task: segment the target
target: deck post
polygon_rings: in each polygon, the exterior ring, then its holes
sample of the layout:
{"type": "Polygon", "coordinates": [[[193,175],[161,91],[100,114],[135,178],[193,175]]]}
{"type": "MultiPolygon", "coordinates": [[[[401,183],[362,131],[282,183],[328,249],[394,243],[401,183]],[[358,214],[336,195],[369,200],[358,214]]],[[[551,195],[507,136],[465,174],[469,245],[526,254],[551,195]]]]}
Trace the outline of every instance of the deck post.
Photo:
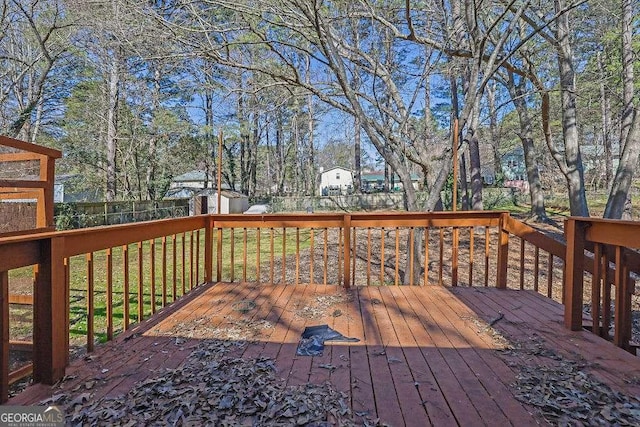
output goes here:
{"type": "Polygon", "coordinates": [[[64,258],[64,237],[53,237],[41,241],[41,261],[39,265],[34,290],[34,352],[33,356],[34,374],[34,381],[49,384],[53,384],[64,376],[68,351],[68,338],[67,332],[68,313],[67,308],[68,290],[66,286],[64,258]]]}
{"type": "Polygon", "coordinates": [[[503,213],[500,215],[499,226],[499,236],[498,249],[497,264],[496,287],[499,289],[506,289],[507,285],[507,274],[509,247],[509,234],[505,227],[505,223],[509,217],[509,213],[503,213]]]}
{"type": "Polygon", "coordinates": [[[564,285],[564,302],[565,306],[564,319],[565,327],[573,331],[582,330],[583,288],[584,258],[586,224],[584,222],[571,218],[565,222],[565,233],[567,245],[566,250],[565,278],[564,285]]]}
{"type": "Polygon", "coordinates": [[[347,290],[351,284],[350,257],[351,223],[351,215],[344,215],[344,221],[343,219],[344,229],[344,282],[344,286],[347,290]]]}
{"type": "Polygon", "coordinates": [[[207,216],[205,223],[205,232],[204,255],[205,258],[204,263],[204,270],[205,275],[204,280],[206,284],[212,281],[212,268],[213,258],[212,260],[213,252],[213,226],[214,222],[212,216],[207,216]]]}
{"type": "Polygon", "coordinates": [[[631,327],[632,323],[631,314],[631,299],[633,292],[634,285],[630,283],[631,279],[628,272],[625,261],[624,250],[621,246],[616,246],[615,255],[615,278],[614,280],[616,288],[615,299],[615,320],[614,344],[628,351],[630,349],[629,344],[631,337],[631,327]]]}
{"type": "Polygon", "coordinates": [[[8,400],[9,362],[9,293],[8,289],[9,285],[8,278],[8,271],[0,271],[0,335],[1,339],[0,348],[0,403],[4,403],[8,400]]]}

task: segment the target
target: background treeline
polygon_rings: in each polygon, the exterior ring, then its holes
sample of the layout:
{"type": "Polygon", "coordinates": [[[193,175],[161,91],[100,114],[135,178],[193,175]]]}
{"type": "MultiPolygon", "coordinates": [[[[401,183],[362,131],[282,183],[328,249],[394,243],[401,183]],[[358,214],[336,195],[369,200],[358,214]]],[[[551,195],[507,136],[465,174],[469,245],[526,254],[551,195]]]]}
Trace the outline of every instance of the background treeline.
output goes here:
{"type": "Polygon", "coordinates": [[[640,127],[634,83],[640,36],[638,29],[639,4],[630,0],[556,1],[506,0],[480,1],[363,1],[271,0],[267,1],[165,0],[158,1],[2,0],[0,7],[0,133],[64,150],[57,172],[71,175],[67,185],[78,191],[99,189],[105,200],[160,200],[173,177],[196,168],[216,175],[218,129],[224,129],[223,178],[228,185],[255,198],[268,194],[316,195],[319,167],[345,166],[355,170],[355,192],[359,191],[361,170],[366,167],[397,175],[404,186],[404,207],[438,209],[442,189],[450,185],[452,117],[459,119],[463,207],[482,210],[483,175],[489,170],[500,179],[502,157],[519,147],[523,152],[531,197],[531,215],[545,220],[545,192],[564,190],[573,215],[589,215],[585,188],[605,190],[609,195],[604,215],[620,218],[629,204],[640,147],[640,127]],[[422,176],[429,199],[420,205],[410,180],[416,172],[422,176]]]}

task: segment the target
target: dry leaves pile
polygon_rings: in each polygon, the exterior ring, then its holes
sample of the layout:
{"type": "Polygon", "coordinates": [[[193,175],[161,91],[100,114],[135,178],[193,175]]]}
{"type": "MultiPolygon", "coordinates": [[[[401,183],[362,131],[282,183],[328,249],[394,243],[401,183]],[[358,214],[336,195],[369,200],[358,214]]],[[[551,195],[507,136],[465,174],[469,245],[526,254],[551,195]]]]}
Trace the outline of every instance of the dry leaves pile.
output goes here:
{"type": "Polygon", "coordinates": [[[511,347],[500,352],[508,358],[507,364],[516,370],[515,395],[517,399],[526,404],[536,407],[545,420],[555,425],[580,425],[599,426],[618,425],[623,426],[640,425],[640,402],[637,398],[617,392],[591,375],[588,371],[589,365],[581,361],[572,360],[545,346],[540,336],[534,333],[528,341],[514,342],[511,347]],[[541,363],[537,358],[544,358],[545,362],[541,363]]]}
{"type": "Polygon", "coordinates": [[[67,421],[74,425],[168,425],[187,426],[204,425],[227,426],[283,426],[302,425],[319,427],[335,425],[346,426],[358,425],[373,426],[380,425],[378,421],[356,417],[351,410],[347,396],[334,390],[329,384],[320,385],[286,386],[283,380],[276,377],[276,368],[272,359],[265,358],[247,359],[233,358],[226,354],[231,344],[227,342],[212,340],[202,342],[182,366],[140,383],[124,396],[94,400],[87,393],[71,402],[66,402],[67,421]]]}
{"type": "Polygon", "coordinates": [[[571,361],[561,360],[552,367],[538,366],[523,366],[517,376],[516,389],[516,397],[524,403],[537,407],[546,420],[556,425],[575,425],[579,423],[584,425],[605,426],[613,425],[628,426],[635,426],[640,425],[640,401],[631,397],[614,391],[609,387],[595,379],[583,370],[584,366],[571,361]]]}
{"type": "Polygon", "coordinates": [[[343,314],[341,310],[335,307],[346,302],[352,302],[354,298],[352,293],[335,293],[337,294],[323,295],[318,295],[314,297],[311,304],[306,303],[296,309],[295,313],[297,317],[308,319],[314,319],[322,317],[328,314],[334,317],[338,317],[343,314]]]}
{"type": "Polygon", "coordinates": [[[228,317],[224,323],[217,325],[213,319],[206,317],[200,317],[198,319],[174,323],[169,330],[155,329],[153,333],[160,336],[180,336],[188,338],[205,339],[238,340],[251,340],[261,335],[264,330],[273,329],[274,325],[270,322],[263,319],[251,320],[228,317]]]}

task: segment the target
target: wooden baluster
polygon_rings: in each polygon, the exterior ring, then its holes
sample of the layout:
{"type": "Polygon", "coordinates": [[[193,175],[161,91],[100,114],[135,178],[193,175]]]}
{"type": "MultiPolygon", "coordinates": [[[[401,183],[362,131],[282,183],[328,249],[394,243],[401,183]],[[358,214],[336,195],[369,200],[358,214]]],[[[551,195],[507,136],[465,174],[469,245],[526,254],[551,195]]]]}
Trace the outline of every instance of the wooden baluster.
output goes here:
{"type": "Polygon", "coordinates": [[[87,253],[86,256],[87,288],[87,352],[92,352],[94,349],[94,299],[94,278],[93,257],[93,253],[87,253]]]}
{"type": "Polygon", "coordinates": [[[371,276],[371,227],[368,227],[367,230],[367,286],[370,286],[371,276]]]}
{"type": "Polygon", "coordinates": [[[343,228],[339,228],[338,242],[337,259],[338,265],[338,280],[337,284],[343,283],[342,282],[342,278],[343,264],[342,260],[343,250],[342,242],[343,234],[343,228]]]}
{"type": "Polygon", "coordinates": [[[9,366],[10,362],[9,345],[10,336],[9,331],[9,288],[8,271],[0,271],[0,332],[1,336],[0,361],[0,403],[4,403],[8,400],[9,392],[9,366]]]}
{"type": "Polygon", "coordinates": [[[274,246],[274,229],[270,227],[270,280],[270,284],[274,284],[274,255],[275,251],[274,246]]]}
{"type": "Polygon", "coordinates": [[[385,284],[385,230],[383,226],[381,229],[381,237],[380,260],[380,284],[381,286],[385,284]]]}
{"type": "Polygon", "coordinates": [[[534,291],[538,293],[539,285],[539,247],[535,245],[534,260],[534,291]]]}
{"type": "Polygon", "coordinates": [[[222,228],[217,228],[216,257],[216,281],[221,283],[222,279],[222,257],[223,249],[222,251],[223,245],[223,233],[222,228]]]}
{"type": "Polygon", "coordinates": [[[524,289],[525,265],[525,241],[524,239],[520,239],[520,289],[522,290],[524,289]]]}
{"type": "Polygon", "coordinates": [[[243,282],[246,283],[247,281],[247,227],[243,228],[243,282]]]}
{"type": "Polygon", "coordinates": [[[107,334],[107,340],[110,341],[113,339],[113,261],[112,248],[107,248],[106,251],[106,300],[107,334]]]}
{"type": "Polygon", "coordinates": [[[349,284],[351,285],[355,284],[356,260],[357,243],[356,238],[356,229],[352,227],[352,231],[351,233],[352,237],[350,245],[350,248],[352,248],[351,257],[351,268],[349,276],[349,284]]]}
{"type": "Polygon", "coordinates": [[[459,250],[459,227],[453,227],[452,234],[452,286],[458,286],[458,268],[459,260],[458,262],[459,256],[458,252],[459,250]]]}
{"type": "Polygon", "coordinates": [[[165,307],[167,304],[167,236],[163,236],[161,241],[162,245],[162,307],[165,307]]]}
{"type": "Polygon", "coordinates": [[[230,232],[230,240],[231,244],[230,251],[230,255],[231,263],[230,261],[231,273],[230,279],[232,283],[233,282],[235,281],[235,229],[231,227],[230,232]]]}
{"type": "Polygon", "coordinates": [[[399,238],[399,229],[397,226],[395,229],[395,263],[394,280],[394,284],[395,286],[399,285],[399,262],[400,257],[399,238]]]}
{"type": "Polygon", "coordinates": [[[606,246],[603,246],[602,254],[603,262],[603,284],[602,307],[602,323],[601,336],[609,341],[610,337],[609,331],[611,326],[611,289],[613,276],[610,267],[609,254],[606,246]]]}
{"type": "Polygon", "coordinates": [[[548,298],[552,298],[553,285],[554,265],[554,258],[553,254],[549,253],[548,259],[547,274],[547,296],[548,298]]]}
{"type": "Polygon", "coordinates": [[[351,262],[350,258],[351,254],[351,215],[345,215],[344,218],[344,276],[343,284],[344,288],[349,288],[351,284],[352,277],[351,276],[351,262]]]}
{"type": "Polygon", "coordinates": [[[443,275],[444,253],[444,230],[441,226],[439,229],[439,239],[440,237],[439,246],[440,251],[439,254],[439,269],[438,282],[439,286],[443,286],[443,275]]]}
{"type": "Polygon", "coordinates": [[[122,245],[123,269],[123,273],[124,277],[123,286],[123,307],[124,329],[125,330],[129,329],[130,317],[130,305],[129,296],[130,290],[129,257],[129,249],[128,245],[122,245]]]}
{"type": "Polygon", "coordinates": [[[602,276],[602,245],[596,243],[594,246],[594,264],[591,287],[591,305],[592,327],[592,332],[597,335],[601,335],[600,326],[601,300],[602,276]]]}
{"type": "Polygon", "coordinates": [[[174,234],[172,237],[172,259],[173,263],[172,270],[172,301],[175,301],[177,297],[177,239],[177,235],[174,234]]]}
{"type": "Polygon", "coordinates": [[[70,326],[70,279],[71,276],[70,271],[70,260],[68,257],[63,259],[63,264],[64,286],[65,292],[64,296],[65,306],[65,328],[64,335],[66,338],[66,350],[65,367],[69,364],[70,359],[69,348],[70,326]]]}
{"type": "Polygon", "coordinates": [[[490,254],[490,234],[489,227],[485,227],[485,251],[484,256],[485,260],[484,275],[484,286],[488,288],[489,280],[489,276],[490,254]]]}
{"type": "Polygon", "coordinates": [[[183,296],[186,292],[186,233],[182,233],[181,243],[182,259],[182,280],[181,284],[182,290],[182,294],[183,296]]]}
{"type": "Polygon", "coordinates": [[[143,242],[138,242],[138,285],[137,292],[138,304],[137,317],[138,323],[142,321],[144,317],[144,283],[143,246],[143,242]]]}
{"type": "Polygon", "coordinates": [[[205,231],[204,240],[205,238],[204,247],[204,278],[203,283],[211,283],[213,278],[213,228],[214,224],[213,217],[209,216],[205,223],[206,224],[205,231]]]}
{"type": "Polygon", "coordinates": [[[151,274],[150,272],[151,280],[150,286],[151,300],[151,314],[155,314],[155,290],[156,292],[155,285],[156,274],[155,271],[156,266],[155,259],[155,239],[150,239],[150,254],[151,274]]]}
{"type": "Polygon", "coordinates": [[[259,228],[256,228],[256,281],[257,283],[261,283],[261,270],[260,266],[261,260],[260,262],[261,250],[261,228],[257,227],[259,228]]]}
{"type": "Polygon", "coordinates": [[[312,227],[310,230],[310,274],[309,272],[310,278],[309,282],[312,286],[315,282],[314,273],[314,237],[315,231],[312,227]]]}
{"type": "Polygon", "coordinates": [[[327,285],[328,263],[328,229],[324,227],[324,245],[323,262],[324,266],[323,273],[323,285],[327,285]]]}
{"type": "Polygon", "coordinates": [[[300,230],[297,226],[296,229],[296,257],[295,278],[295,284],[298,285],[299,283],[299,279],[300,257],[300,230]]]}
{"type": "Polygon", "coordinates": [[[424,284],[426,287],[429,283],[429,246],[430,232],[430,228],[425,226],[424,230],[425,248],[424,271],[424,284]]]}
{"type": "Polygon", "coordinates": [[[200,229],[196,230],[196,242],[195,249],[196,247],[195,266],[195,285],[196,287],[202,283],[200,280],[200,230],[200,229]]]}
{"type": "Polygon", "coordinates": [[[282,233],[282,269],[281,282],[282,284],[286,284],[286,228],[283,228],[282,233]]]}
{"type": "Polygon", "coordinates": [[[192,230],[189,234],[190,239],[189,246],[190,244],[189,255],[189,288],[190,292],[193,289],[194,285],[194,231],[192,230]]]}
{"type": "Polygon", "coordinates": [[[414,228],[410,226],[409,251],[409,284],[413,286],[414,284],[414,241],[415,237],[414,232],[414,228]]]}
{"type": "Polygon", "coordinates": [[[469,266],[468,285],[473,287],[474,261],[474,251],[475,247],[474,237],[475,239],[474,227],[470,227],[469,230],[469,266]]]}

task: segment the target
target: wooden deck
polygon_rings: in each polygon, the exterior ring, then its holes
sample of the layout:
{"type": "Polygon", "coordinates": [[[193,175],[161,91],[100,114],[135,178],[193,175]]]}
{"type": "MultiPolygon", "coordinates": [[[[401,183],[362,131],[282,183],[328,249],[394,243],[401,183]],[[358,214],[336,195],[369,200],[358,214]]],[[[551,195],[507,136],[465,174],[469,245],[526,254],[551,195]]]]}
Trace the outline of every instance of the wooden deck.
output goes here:
{"type": "Polygon", "coordinates": [[[451,288],[431,286],[363,287],[347,290],[333,286],[281,286],[246,284],[209,284],[196,289],[193,293],[95,351],[91,356],[74,361],[67,370],[67,380],[56,386],[34,385],[8,403],[12,405],[31,404],[61,393],[71,395],[89,392],[92,400],[125,394],[138,382],[161,375],[164,370],[179,367],[204,338],[226,338],[246,339],[241,328],[258,325],[247,345],[232,349],[237,355],[247,358],[261,356],[275,359],[278,374],[290,385],[331,382],[337,390],[348,394],[354,414],[379,419],[392,426],[461,425],[515,425],[519,426],[547,424],[534,408],[517,400],[517,377],[524,367],[549,367],[560,360],[580,363],[583,371],[626,396],[640,396],[640,360],[589,332],[572,332],[563,328],[563,307],[531,291],[500,290],[491,288],[451,288]],[[326,324],[345,335],[361,339],[356,343],[327,343],[323,356],[311,357],[296,356],[295,351],[304,326],[326,324]],[[82,387],[90,381],[92,388],[82,387]]]}

